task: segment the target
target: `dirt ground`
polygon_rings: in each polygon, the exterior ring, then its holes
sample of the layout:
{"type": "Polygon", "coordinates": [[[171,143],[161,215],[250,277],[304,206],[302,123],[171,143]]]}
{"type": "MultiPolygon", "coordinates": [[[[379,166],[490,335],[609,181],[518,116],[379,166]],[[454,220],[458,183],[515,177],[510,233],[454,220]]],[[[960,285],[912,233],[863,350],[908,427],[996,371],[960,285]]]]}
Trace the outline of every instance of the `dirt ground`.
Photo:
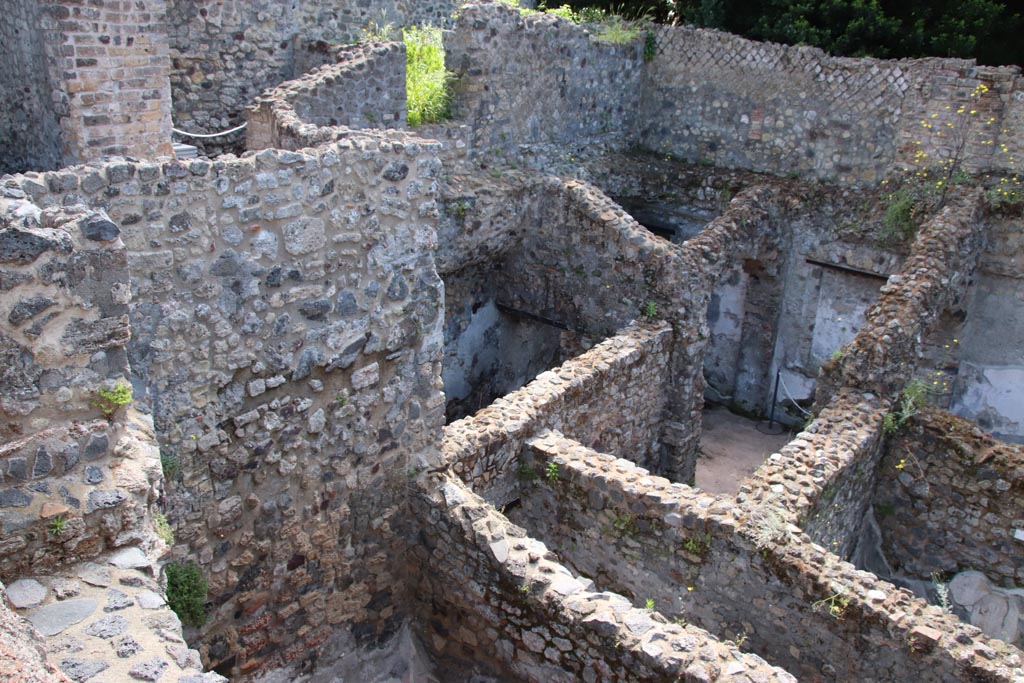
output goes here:
{"type": "MultiPolygon", "coordinates": [[[[775,435],[766,435],[756,429],[759,422],[731,413],[725,407],[708,407],[703,414],[703,430],[701,444],[701,452],[696,469],[696,486],[709,493],[735,495],[738,491],[742,480],[754,472],[770,454],[776,452],[793,437],[788,431],[775,435]]],[[[767,429],[767,421],[761,427],[767,429]]],[[[774,432],[780,428],[775,425],[774,432]]]]}

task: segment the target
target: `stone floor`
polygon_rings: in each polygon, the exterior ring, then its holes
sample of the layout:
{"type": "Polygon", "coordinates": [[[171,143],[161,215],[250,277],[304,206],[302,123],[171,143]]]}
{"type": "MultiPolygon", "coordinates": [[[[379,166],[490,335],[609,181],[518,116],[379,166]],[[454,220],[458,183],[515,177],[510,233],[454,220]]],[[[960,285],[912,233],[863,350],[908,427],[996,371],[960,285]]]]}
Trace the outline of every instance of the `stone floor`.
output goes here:
{"type": "MultiPolygon", "coordinates": [[[[776,452],[793,437],[787,430],[775,435],[761,433],[758,426],[767,431],[767,424],[738,415],[721,406],[708,406],[703,413],[703,428],[700,453],[696,469],[696,486],[709,493],[732,496],[738,493],[742,480],[754,472],[772,453],[776,452]]],[[[781,428],[777,423],[772,431],[777,431],[781,428]]]]}
{"type": "Polygon", "coordinates": [[[17,613],[28,620],[42,637],[49,658],[75,683],[111,683],[127,681],[159,681],[169,683],[215,683],[227,680],[215,673],[203,673],[198,652],[189,648],[182,638],[181,624],[162,597],[151,560],[138,548],[130,547],[100,557],[93,561],[68,566],[61,573],[26,577],[7,585],[6,596],[17,613]]]}

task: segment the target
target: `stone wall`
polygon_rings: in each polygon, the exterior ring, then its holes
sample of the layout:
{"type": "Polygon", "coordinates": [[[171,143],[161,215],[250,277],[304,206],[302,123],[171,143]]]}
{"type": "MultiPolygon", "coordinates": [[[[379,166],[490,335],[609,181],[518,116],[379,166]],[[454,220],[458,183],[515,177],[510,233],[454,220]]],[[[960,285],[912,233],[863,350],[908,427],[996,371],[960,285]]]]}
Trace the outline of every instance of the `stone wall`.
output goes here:
{"type": "MultiPolygon", "coordinates": [[[[294,66],[308,64],[303,56],[297,55],[307,42],[348,43],[357,40],[362,29],[372,22],[398,27],[424,24],[441,25],[448,23],[457,5],[451,0],[387,0],[375,3],[335,0],[327,3],[309,0],[292,3],[240,0],[213,2],[206,0],[168,0],[172,68],[170,77],[176,127],[190,132],[209,133],[225,130],[241,123],[243,109],[263,90],[302,75],[294,66]]],[[[209,154],[238,144],[239,137],[206,141],[203,147],[209,154]]]]}
{"type": "Polygon", "coordinates": [[[1022,269],[1024,241],[1019,217],[992,217],[986,232],[985,248],[980,257],[978,271],[963,308],[967,316],[961,329],[953,328],[939,342],[940,358],[947,366],[955,359],[958,372],[954,382],[951,410],[976,422],[999,438],[1019,442],[1024,440],[1024,398],[1019,394],[1024,381],[1021,367],[1024,363],[1024,321],[1018,313],[1020,302],[1024,296],[1024,273],[1022,269]],[[990,332],[995,329],[1000,331],[996,336],[990,332]]]}
{"type": "Polygon", "coordinates": [[[128,304],[130,299],[126,252],[115,224],[102,213],[80,207],[40,209],[9,181],[4,187],[0,206],[6,226],[0,231],[4,316],[0,324],[4,371],[0,397],[4,445],[0,453],[0,514],[4,540],[0,545],[0,578],[9,582],[31,568],[37,570],[92,557],[106,549],[146,541],[159,480],[153,440],[127,429],[120,409],[106,419],[97,406],[103,403],[102,393],[127,380],[128,304]]]}
{"type": "Polygon", "coordinates": [[[445,428],[444,455],[455,473],[496,506],[504,505],[518,497],[521,479],[540,475],[520,471],[519,453],[525,441],[543,429],[559,429],[587,443],[644,463],[658,465],[658,442],[667,396],[665,369],[671,344],[671,331],[665,324],[655,326],[634,326],[553,370],[543,373],[525,387],[499,399],[472,417],[452,423],[445,428]]]}
{"type": "Polygon", "coordinates": [[[796,527],[770,518],[774,514],[765,501],[742,503],[705,494],[651,475],[626,461],[595,452],[552,432],[530,440],[526,451],[542,471],[555,462],[560,476],[536,480],[524,493],[512,517],[547,544],[558,548],[571,571],[594,579],[598,589],[621,591],[639,605],[651,599],[656,610],[669,618],[679,618],[733,641],[802,679],[838,681],[932,681],[1013,680],[1021,657],[1016,649],[981,636],[978,630],[841,561],[811,541],[796,527]]]}
{"type": "Polygon", "coordinates": [[[594,591],[589,580],[575,578],[542,543],[527,536],[492,507],[456,481],[441,481],[439,494],[417,498],[416,509],[428,522],[413,553],[430,571],[421,573],[417,591],[424,614],[424,639],[429,642],[452,680],[468,680],[471,672],[538,683],[581,681],[664,681],[668,680],[735,681],[741,679],[790,683],[796,679],[756,657],[739,652],[733,644],[719,642],[695,626],[672,624],[655,611],[638,608],[619,595],[594,591]]]}
{"type": "Polygon", "coordinates": [[[585,29],[544,13],[523,17],[517,10],[496,3],[468,5],[461,10],[452,33],[445,37],[446,65],[458,78],[453,106],[455,118],[471,126],[474,150],[489,155],[517,157],[521,148],[542,147],[567,156],[571,150],[621,149],[629,146],[637,120],[636,104],[640,98],[641,78],[644,69],[641,39],[627,45],[604,44],[594,40],[585,29]]]}
{"type": "Polygon", "coordinates": [[[318,127],[377,128],[402,129],[406,123],[406,96],[405,89],[406,57],[404,43],[370,43],[339,50],[335,56],[336,62],[314,70],[293,81],[287,82],[262,94],[247,111],[246,147],[252,151],[270,147],[295,149],[305,145],[298,142],[292,143],[287,131],[290,127],[308,125],[318,127]]]}
{"type": "Polygon", "coordinates": [[[145,0],[129,3],[118,0],[101,0],[87,5],[77,2],[50,3],[46,11],[54,23],[46,28],[51,50],[60,55],[57,65],[59,76],[52,76],[67,92],[67,111],[60,112],[65,164],[93,160],[110,155],[129,155],[149,158],[172,154],[170,131],[170,92],[167,79],[169,66],[164,0],[145,0]]]}
{"type": "Polygon", "coordinates": [[[555,326],[508,309],[496,300],[495,286],[500,267],[468,268],[445,276],[445,356],[442,376],[446,399],[447,422],[465,417],[488,405],[495,399],[522,387],[543,371],[558,366],[565,358],[563,339],[567,332],[555,326]]]}
{"type": "Polygon", "coordinates": [[[47,9],[35,0],[12,0],[4,4],[4,21],[0,29],[0,40],[6,47],[0,62],[0,88],[5,94],[0,103],[0,173],[30,170],[51,170],[63,164],[61,134],[46,47],[42,15],[47,9]]]}
{"type": "Polygon", "coordinates": [[[894,395],[910,380],[916,368],[922,337],[945,310],[958,305],[966,294],[968,284],[977,265],[981,235],[981,225],[978,214],[980,192],[973,190],[953,195],[947,205],[935,216],[919,228],[909,255],[897,275],[892,275],[881,289],[879,299],[866,313],[864,323],[853,340],[843,348],[840,354],[825,363],[816,390],[816,401],[821,406],[839,386],[856,387],[888,396],[894,395]]]}
{"type": "Polygon", "coordinates": [[[1021,144],[1020,128],[1009,126],[1022,116],[1019,92],[1024,85],[1018,69],[979,67],[967,60],[935,59],[894,61],[832,57],[815,48],[754,42],[729,34],[689,27],[657,27],[658,54],[646,71],[639,140],[641,147],[684,159],[778,174],[794,173],[849,185],[875,185],[891,168],[913,166],[914,153],[922,151],[932,159],[948,158],[953,152],[949,138],[935,135],[949,122],[973,139],[962,160],[965,167],[974,170],[1014,170],[1010,154],[992,154],[1004,141],[1016,150],[1021,144]],[[970,108],[997,116],[981,135],[956,113],[961,103],[971,103],[970,94],[979,83],[990,86],[983,105],[970,108]],[[942,122],[932,130],[921,126],[921,120],[934,120],[942,122]],[[981,143],[981,137],[996,139],[996,147],[981,143]]]}
{"type": "Polygon", "coordinates": [[[672,384],[660,466],[673,480],[691,481],[699,437],[704,385],[702,366],[708,341],[707,314],[710,297],[722,277],[742,259],[758,256],[778,239],[777,229],[768,212],[774,201],[773,191],[762,187],[741,191],[725,212],[698,235],[679,246],[653,236],[600,191],[587,183],[547,178],[534,185],[543,198],[536,219],[520,247],[507,255],[499,299],[513,308],[557,322],[592,339],[600,339],[627,322],[645,314],[671,322],[675,329],[671,370],[672,384]]]}
{"type": "MultiPolygon", "coordinates": [[[[5,361],[0,393],[4,442],[0,453],[0,578],[8,585],[2,595],[5,629],[4,646],[14,646],[20,638],[35,638],[40,653],[48,652],[51,665],[40,664],[34,675],[42,677],[55,666],[76,681],[106,670],[109,676],[171,671],[199,683],[222,680],[203,675],[198,653],[183,645],[181,625],[163,597],[155,560],[168,549],[158,532],[158,502],[163,490],[161,462],[151,418],[128,405],[131,399],[126,349],[130,333],[129,317],[130,287],[127,253],[117,225],[103,212],[80,206],[40,208],[27,199],[16,178],[7,178],[0,198],[2,283],[0,334],[5,361]],[[8,620],[7,601],[37,629],[33,631],[8,620]],[[116,653],[110,639],[130,632],[131,637],[117,639],[116,653]],[[9,638],[11,629],[22,633],[9,638]]],[[[5,671],[12,680],[26,680],[30,673],[5,671]]]]}
{"type": "Polygon", "coordinates": [[[444,406],[439,386],[441,351],[441,285],[433,266],[437,214],[432,185],[438,167],[433,146],[410,139],[401,144],[339,142],[305,154],[273,151],[212,162],[118,162],[14,179],[42,206],[78,201],[104,207],[127,243],[132,284],[133,369],[149,388],[164,457],[179,463],[181,474],[168,493],[169,515],[178,533],[174,556],[197,560],[210,583],[212,614],[200,640],[205,659],[221,671],[247,675],[286,666],[312,667],[337,626],[350,634],[357,648],[384,643],[405,621],[400,531],[408,521],[404,500],[409,473],[434,465],[444,406]]]}
{"type": "MultiPolygon", "coordinates": [[[[7,680],[29,683],[67,683],[71,681],[53,664],[48,662],[40,644],[39,635],[26,627],[26,623],[17,617],[8,606],[6,599],[1,599],[0,604],[0,673],[7,680]]],[[[4,593],[4,586],[0,583],[0,593],[4,593]]]]}
{"type": "Polygon", "coordinates": [[[880,433],[887,406],[872,395],[845,390],[835,397],[807,427],[777,453],[772,455],[741,487],[739,501],[769,501],[777,511],[785,511],[785,519],[801,527],[812,541],[821,545],[840,558],[848,559],[856,546],[882,451],[880,433]]]}
{"type": "Polygon", "coordinates": [[[879,467],[877,482],[871,499],[881,531],[886,559],[898,573],[931,582],[934,574],[945,577],[967,569],[979,570],[995,582],[1007,586],[1024,585],[1024,475],[1024,456],[1019,448],[998,442],[971,423],[944,412],[930,408],[911,419],[898,434],[889,439],[879,467]]]}

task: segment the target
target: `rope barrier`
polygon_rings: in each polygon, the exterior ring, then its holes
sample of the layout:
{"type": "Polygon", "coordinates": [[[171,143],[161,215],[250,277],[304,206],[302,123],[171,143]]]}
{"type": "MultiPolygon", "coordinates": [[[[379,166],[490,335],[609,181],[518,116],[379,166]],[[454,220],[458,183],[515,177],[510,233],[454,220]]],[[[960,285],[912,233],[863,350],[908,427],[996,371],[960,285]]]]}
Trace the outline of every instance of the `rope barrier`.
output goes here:
{"type": "Polygon", "coordinates": [[[246,128],[249,122],[245,122],[238,126],[229,130],[212,134],[199,134],[186,132],[172,127],[172,132],[184,136],[194,138],[206,139],[224,136],[237,132],[246,128]]]}
{"type": "Polygon", "coordinates": [[[811,417],[812,413],[802,408],[796,401],[789,390],[780,372],[779,377],[781,385],[786,396],[797,409],[806,417],[811,417]]]}

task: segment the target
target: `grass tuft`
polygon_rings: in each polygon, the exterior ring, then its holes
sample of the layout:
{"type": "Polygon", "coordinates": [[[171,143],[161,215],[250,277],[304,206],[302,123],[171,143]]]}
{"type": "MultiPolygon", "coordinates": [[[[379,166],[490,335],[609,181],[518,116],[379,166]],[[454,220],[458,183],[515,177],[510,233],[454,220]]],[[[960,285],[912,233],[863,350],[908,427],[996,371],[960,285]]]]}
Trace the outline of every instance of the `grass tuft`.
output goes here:
{"type": "Polygon", "coordinates": [[[450,114],[451,94],[450,90],[451,74],[444,67],[444,50],[441,29],[432,27],[414,28],[403,30],[403,38],[407,51],[407,119],[409,126],[415,127],[425,123],[435,123],[449,118],[450,114]]]}

